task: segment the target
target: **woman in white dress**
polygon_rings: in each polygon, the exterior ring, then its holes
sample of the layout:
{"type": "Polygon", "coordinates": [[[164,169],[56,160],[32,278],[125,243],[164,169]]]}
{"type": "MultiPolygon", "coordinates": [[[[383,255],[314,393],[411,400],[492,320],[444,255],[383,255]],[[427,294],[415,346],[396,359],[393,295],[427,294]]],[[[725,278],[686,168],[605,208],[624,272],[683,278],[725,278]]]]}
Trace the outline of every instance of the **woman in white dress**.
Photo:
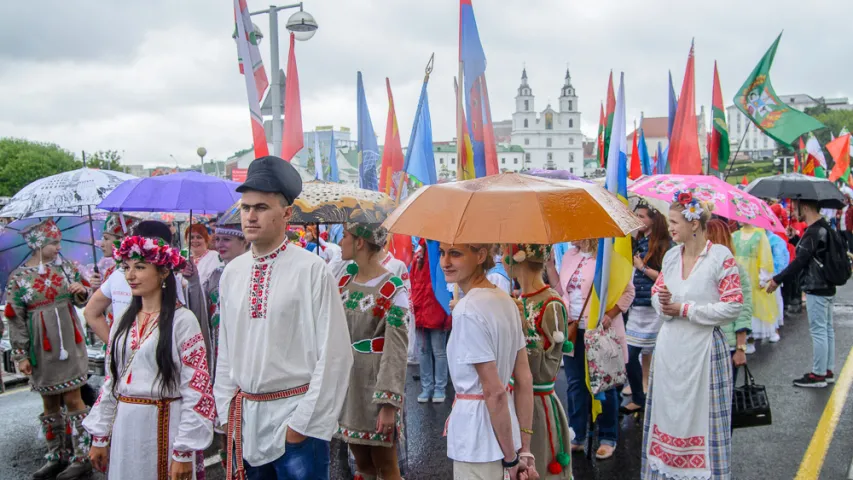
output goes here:
{"type": "Polygon", "coordinates": [[[93,436],[89,456],[96,469],[108,472],[108,479],[157,480],[196,479],[195,454],[209,446],[212,440],[215,409],[206,351],[198,321],[190,311],[178,304],[175,282],[166,281],[171,272],[182,268],[186,262],[177,251],[160,239],[132,236],[124,239],[114,256],[121,265],[133,295],[133,302],[113,327],[107,353],[108,373],[98,399],[83,427],[93,436]]]}
{"type": "Polygon", "coordinates": [[[646,480],[680,478],[731,479],[731,444],[732,367],[726,337],[719,327],[736,321],[743,306],[743,297],[739,272],[733,255],[725,246],[713,244],[706,239],[706,224],[710,217],[710,207],[693,198],[690,192],[677,192],[669,213],[669,228],[672,238],[681,246],[667,251],[659,275],[652,290],[652,304],[663,319],[655,350],[646,405],[642,459],[642,478],[646,480]]]}
{"type": "Polygon", "coordinates": [[[199,277],[199,284],[204,285],[209,279],[214,271],[223,264],[217,252],[209,249],[210,241],[210,237],[206,227],[200,224],[193,224],[185,233],[190,250],[192,261],[199,277]]]}

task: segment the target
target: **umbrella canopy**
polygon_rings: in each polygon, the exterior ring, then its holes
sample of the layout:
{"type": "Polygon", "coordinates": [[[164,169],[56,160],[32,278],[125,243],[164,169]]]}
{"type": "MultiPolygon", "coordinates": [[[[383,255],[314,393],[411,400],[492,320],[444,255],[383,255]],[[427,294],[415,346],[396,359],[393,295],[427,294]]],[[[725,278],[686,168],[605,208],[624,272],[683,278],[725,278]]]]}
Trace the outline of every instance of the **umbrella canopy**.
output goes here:
{"type": "MultiPolygon", "coordinates": [[[[636,210],[637,207],[644,203],[652,207],[657,211],[665,215],[669,212],[670,199],[664,200],[653,198],[648,198],[642,197],[633,192],[629,188],[628,197],[628,205],[632,212],[636,210]]],[[[606,181],[606,177],[599,177],[592,180],[599,185],[604,186],[606,181]]],[[[636,182],[629,178],[627,181],[628,188],[636,182]]],[[[635,181],[639,181],[649,176],[643,176],[635,181]]]]}
{"type": "MultiPolygon", "coordinates": [[[[337,224],[350,222],[361,223],[381,223],[396,205],[391,197],[383,193],[354,187],[336,183],[312,182],[305,182],[301,193],[294,202],[294,212],[290,223],[297,224],[337,224]]],[[[235,204],[218,222],[222,224],[235,224],[240,223],[240,211],[235,204]]]]}
{"type": "MultiPolygon", "coordinates": [[[[103,215],[98,215],[90,222],[89,217],[63,217],[54,219],[62,234],[60,255],[76,264],[85,278],[89,278],[94,268],[95,263],[103,257],[101,249],[94,249],[91,238],[101,238],[103,232],[104,222],[103,215]]],[[[25,262],[31,256],[32,252],[26,244],[19,231],[44,220],[40,218],[31,218],[13,222],[5,227],[0,235],[0,285],[5,288],[10,273],[25,262]]]]}
{"type": "Polygon", "coordinates": [[[122,183],[137,177],[121,172],[83,168],[78,170],[70,171],[36,180],[20,190],[0,212],[0,217],[24,218],[39,217],[81,216],[89,213],[86,207],[95,207],[111,192],[122,183]]]}
{"type": "Polygon", "coordinates": [[[629,187],[629,191],[645,198],[656,199],[672,202],[674,193],[680,190],[690,190],[697,199],[714,204],[714,208],[712,213],[738,222],[752,225],[772,231],[784,231],[782,224],[764,201],[751,195],[716,177],[703,175],[683,175],[668,174],[650,176],[636,182],[629,187]]]}
{"type": "Polygon", "coordinates": [[[838,209],[843,208],[845,199],[838,187],[828,180],[796,173],[778,175],[760,178],[753,181],[746,187],[745,191],[757,197],[766,198],[805,200],[817,201],[820,208],[829,208],[838,209]]]}
{"type": "Polygon", "coordinates": [[[235,191],[239,183],[196,172],[184,172],[175,174],[130,180],[120,185],[97,206],[103,210],[114,211],[143,212],[187,212],[213,214],[225,211],[240,198],[240,194],[235,191]]]}
{"type": "Polygon", "coordinates": [[[624,236],[641,227],[641,223],[618,198],[596,184],[587,182],[549,179],[514,173],[505,173],[471,180],[423,187],[412,195],[385,220],[384,224],[391,232],[458,244],[481,243],[526,243],[549,244],[586,239],[624,236]]]}

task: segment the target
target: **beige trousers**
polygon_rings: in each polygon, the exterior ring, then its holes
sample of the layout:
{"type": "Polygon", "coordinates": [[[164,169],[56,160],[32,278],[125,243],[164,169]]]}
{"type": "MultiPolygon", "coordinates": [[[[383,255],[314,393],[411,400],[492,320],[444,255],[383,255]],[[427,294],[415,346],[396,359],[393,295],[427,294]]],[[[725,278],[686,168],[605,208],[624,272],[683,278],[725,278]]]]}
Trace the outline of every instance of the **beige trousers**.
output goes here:
{"type": "Polygon", "coordinates": [[[472,463],[456,461],[453,464],[454,480],[504,480],[505,471],[500,460],[487,463],[472,463]]]}

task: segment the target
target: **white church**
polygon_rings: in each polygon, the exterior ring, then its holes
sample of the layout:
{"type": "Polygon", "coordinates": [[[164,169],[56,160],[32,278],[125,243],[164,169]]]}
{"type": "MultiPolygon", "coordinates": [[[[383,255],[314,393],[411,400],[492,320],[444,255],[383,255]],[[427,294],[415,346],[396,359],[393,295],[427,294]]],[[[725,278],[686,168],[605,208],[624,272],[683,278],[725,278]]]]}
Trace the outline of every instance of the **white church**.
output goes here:
{"type": "Polygon", "coordinates": [[[525,68],[522,73],[521,81],[516,98],[516,108],[512,118],[511,144],[520,146],[524,151],[524,169],[552,169],[566,170],[577,176],[584,176],[583,150],[583,135],[581,131],[581,114],[578,108],[578,99],[567,68],[559,99],[559,111],[555,111],[550,104],[538,113],[534,104],[534,97],[525,68]]]}

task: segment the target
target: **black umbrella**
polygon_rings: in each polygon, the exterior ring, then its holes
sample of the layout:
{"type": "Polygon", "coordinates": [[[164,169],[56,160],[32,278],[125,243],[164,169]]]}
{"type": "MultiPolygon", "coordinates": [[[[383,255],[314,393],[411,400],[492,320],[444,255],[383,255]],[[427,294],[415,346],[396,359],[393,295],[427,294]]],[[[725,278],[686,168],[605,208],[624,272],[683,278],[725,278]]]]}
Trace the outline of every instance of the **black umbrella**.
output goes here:
{"type": "Polygon", "coordinates": [[[819,208],[828,208],[839,209],[844,207],[845,197],[835,184],[826,179],[818,178],[797,173],[790,173],[781,175],[759,178],[750,183],[745,190],[756,197],[763,198],[806,200],[817,201],[819,208]]]}

